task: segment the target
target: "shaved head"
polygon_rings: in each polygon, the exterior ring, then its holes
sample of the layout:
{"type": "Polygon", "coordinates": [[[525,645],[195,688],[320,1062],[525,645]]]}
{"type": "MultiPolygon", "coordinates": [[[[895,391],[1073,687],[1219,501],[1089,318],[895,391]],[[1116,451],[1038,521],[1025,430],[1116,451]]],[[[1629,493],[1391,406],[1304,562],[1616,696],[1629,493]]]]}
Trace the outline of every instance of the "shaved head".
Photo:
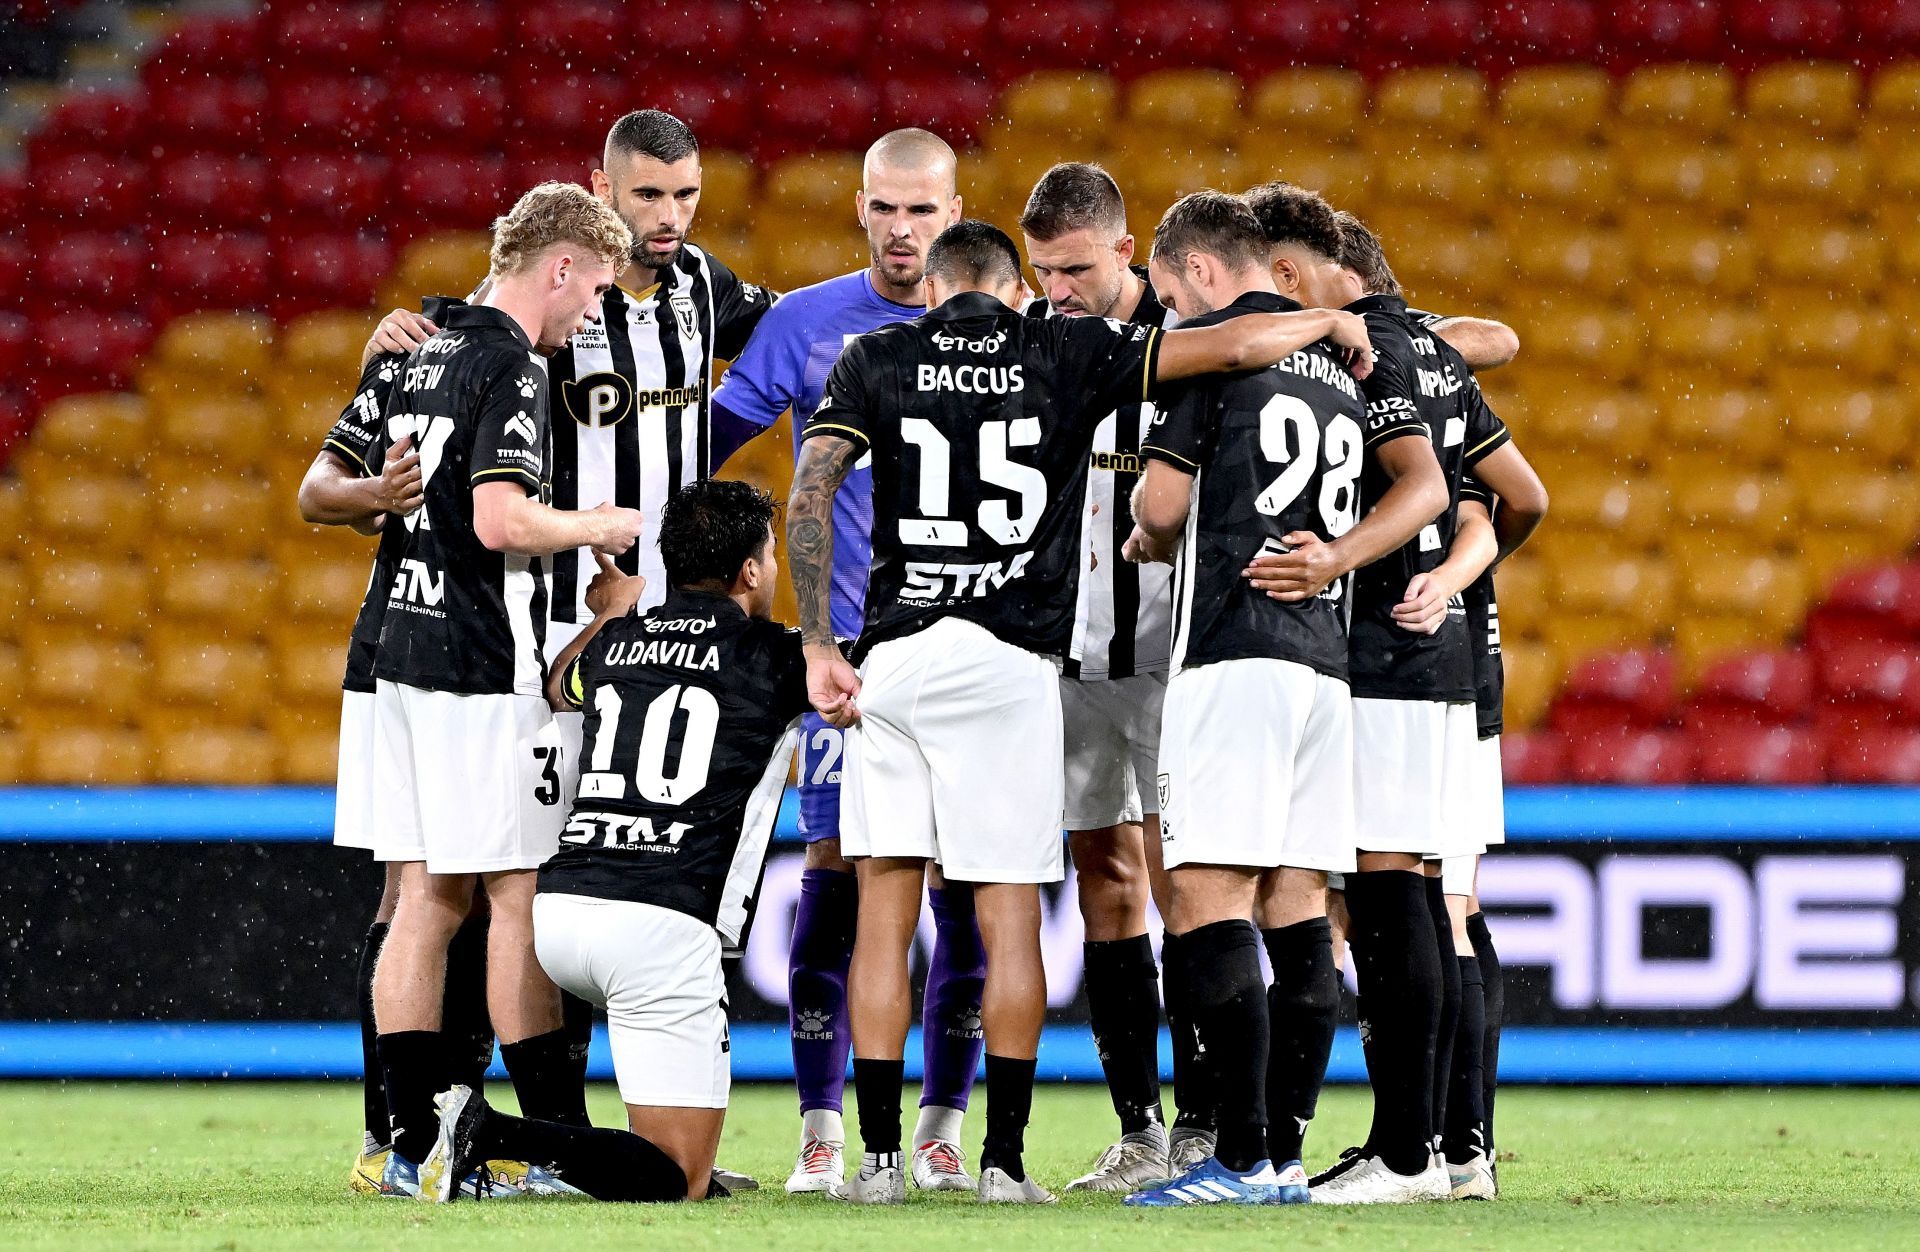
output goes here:
{"type": "Polygon", "coordinates": [[[927,130],[915,128],[893,130],[884,135],[867,150],[863,166],[863,180],[870,188],[877,169],[884,168],[900,172],[944,174],[944,194],[950,198],[957,190],[957,157],[949,143],[927,130]]]}

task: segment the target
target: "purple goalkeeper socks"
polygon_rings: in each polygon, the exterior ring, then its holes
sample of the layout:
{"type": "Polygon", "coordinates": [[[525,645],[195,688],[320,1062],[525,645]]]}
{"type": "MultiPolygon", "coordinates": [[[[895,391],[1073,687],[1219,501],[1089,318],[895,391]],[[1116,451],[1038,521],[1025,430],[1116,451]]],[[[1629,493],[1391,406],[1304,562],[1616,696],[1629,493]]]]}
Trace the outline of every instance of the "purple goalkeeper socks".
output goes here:
{"type": "Polygon", "coordinates": [[[828,1109],[841,1112],[851,1040],[846,984],[854,937],[857,897],[854,875],[830,870],[805,869],[792,937],[789,976],[789,1014],[792,1051],[801,1110],[828,1109]]]}
{"type": "Polygon", "coordinates": [[[986,960],[975,919],[971,887],[950,885],[927,893],[935,921],[935,941],[923,1003],[923,1091],[920,1105],[966,1110],[985,1046],[980,1017],[986,960]]]}

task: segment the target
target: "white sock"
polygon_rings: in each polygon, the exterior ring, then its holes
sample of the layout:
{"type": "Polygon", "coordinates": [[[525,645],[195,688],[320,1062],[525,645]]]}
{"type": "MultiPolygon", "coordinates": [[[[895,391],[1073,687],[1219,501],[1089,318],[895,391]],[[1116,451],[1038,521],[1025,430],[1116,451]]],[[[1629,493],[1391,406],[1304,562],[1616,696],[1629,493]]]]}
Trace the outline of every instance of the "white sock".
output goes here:
{"type": "Polygon", "coordinates": [[[960,1138],[964,1116],[964,1110],[929,1104],[920,1108],[912,1142],[917,1147],[934,1140],[957,1143],[960,1138]]]}
{"type": "Polygon", "coordinates": [[[841,1112],[830,1109],[812,1109],[803,1112],[803,1145],[806,1140],[806,1133],[811,1132],[814,1137],[827,1142],[844,1145],[844,1126],[841,1112]]]}

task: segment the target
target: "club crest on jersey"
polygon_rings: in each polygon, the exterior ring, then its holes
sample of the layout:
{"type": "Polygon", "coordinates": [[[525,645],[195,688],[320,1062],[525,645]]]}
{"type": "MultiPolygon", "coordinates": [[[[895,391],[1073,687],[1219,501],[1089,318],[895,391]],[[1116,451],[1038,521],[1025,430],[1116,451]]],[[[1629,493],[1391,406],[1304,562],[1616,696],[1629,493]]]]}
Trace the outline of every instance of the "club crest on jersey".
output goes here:
{"type": "Polygon", "coordinates": [[[634,396],[632,383],[618,372],[598,372],[580,379],[563,381],[560,390],[563,405],[570,416],[579,424],[595,429],[615,426],[633,412],[634,396]]]}
{"type": "Polygon", "coordinates": [[[671,296],[669,303],[674,313],[680,330],[683,336],[691,338],[696,334],[696,318],[694,302],[687,292],[677,292],[671,296]]]}
{"type": "Polygon", "coordinates": [[[523,376],[517,380],[517,387],[522,398],[531,399],[536,393],[538,385],[537,380],[529,376],[523,376]]]}

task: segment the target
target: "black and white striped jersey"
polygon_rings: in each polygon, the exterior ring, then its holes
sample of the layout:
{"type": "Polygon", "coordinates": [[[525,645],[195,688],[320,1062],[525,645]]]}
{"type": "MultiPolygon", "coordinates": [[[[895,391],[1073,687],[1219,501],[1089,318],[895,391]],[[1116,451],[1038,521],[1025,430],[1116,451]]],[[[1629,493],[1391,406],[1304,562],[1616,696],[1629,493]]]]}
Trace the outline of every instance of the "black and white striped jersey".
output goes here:
{"type": "Polygon", "coordinates": [[[748,616],[731,598],[672,589],[656,609],[608,622],[572,663],[561,681],[564,699],[585,712],[581,786],[556,853],[540,870],[538,890],[643,903],[687,913],[716,927],[729,953],[743,948],[791,761],[799,716],[806,710],[805,663],[798,632],[748,616]]]}
{"type": "MultiPolygon", "coordinates": [[[[1483,739],[1502,734],[1504,727],[1504,672],[1494,568],[1488,568],[1462,595],[1473,658],[1475,697],[1478,735],[1483,739]]],[[[1495,507],[1493,494],[1470,472],[1462,483],[1461,499],[1478,501],[1490,509],[1495,507]]]]}
{"type": "MultiPolygon", "coordinates": [[[[660,602],[667,584],[658,549],[658,526],[665,503],[679,487],[707,476],[711,377],[715,358],[733,358],[776,297],[773,292],[742,280],[717,259],[689,243],[673,266],[658,272],[659,282],[639,292],[616,287],[604,297],[600,322],[588,326],[551,359],[552,492],[555,508],[588,510],[606,502],[642,511],[646,525],[637,544],[616,560],[622,571],[648,579],[642,608],[660,602]]],[[[583,595],[597,568],[590,550],[559,554],[551,559],[551,613],[553,621],[584,624],[593,620],[583,595]]]]}
{"type": "MultiPolygon", "coordinates": [[[[1329,542],[1352,528],[1358,512],[1365,408],[1359,387],[1336,350],[1323,340],[1266,369],[1191,379],[1163,388],[1159,415],[1145,440],[1141,455],[1194,475],[1192,501],[1174,575],[1172,663],[1177,670],[1236,658],[1289,660],[1343,681],[1347,677],[1348,645],[1344,606],[1348,580],[1339,579],[1304,603],[1282,603],[1253,588],[1242,572],[1260,554],[1286,551],[1283,536],[1305,530],[1329,542]]],[[[1299,304],[1271,292],[1248,292],[1224,308],[1195,319],[1188,326],[1214,325],[1245,314],[1296,310],[1299,304]]]]}
{"type": "Polygon", "coordinates": [[[406,358],[388,402],[384,425],[388,444],[411,435],[421,458],[425,504],[400,522],[404,533],[386,600],[374,670],[377,679],[459,694],[543,694],[546,591],[540,559],[489,550],[474,531],[473,493],[480,486],[503,482],[536,497],[544,492],[547,437],[546,364],[516,321],[496,308],[468,305],[451,310],[440,331],[406,358]]]}
{"type": "MultiPolygon", "coordinates": [[[[1131,496],[1142,467],[1139,447],[1157,411],[1151,401],[1124,403],[1099,424],[1090,455],[1079,559],[1079,585],[1073,632],[1064,666],[1065,675],[1091,681],[1165,671],[1167,667],[1171,633],[1171,568],[1158,564],[1139,565],[1125,560],[1120,553],[1132,529],[1131,496]]],[[[1149,282],[1128,322],[1168,330],[1179,322],[1176,315],[1159,301],[1149,282]]],[[[1030,316],[1053,316],[1049,301],[1035,298],[1024,310],[1030,316]]],[[[1135,273],[1145,282],[1146,270],[1137,267],[1135,273]]]]}

